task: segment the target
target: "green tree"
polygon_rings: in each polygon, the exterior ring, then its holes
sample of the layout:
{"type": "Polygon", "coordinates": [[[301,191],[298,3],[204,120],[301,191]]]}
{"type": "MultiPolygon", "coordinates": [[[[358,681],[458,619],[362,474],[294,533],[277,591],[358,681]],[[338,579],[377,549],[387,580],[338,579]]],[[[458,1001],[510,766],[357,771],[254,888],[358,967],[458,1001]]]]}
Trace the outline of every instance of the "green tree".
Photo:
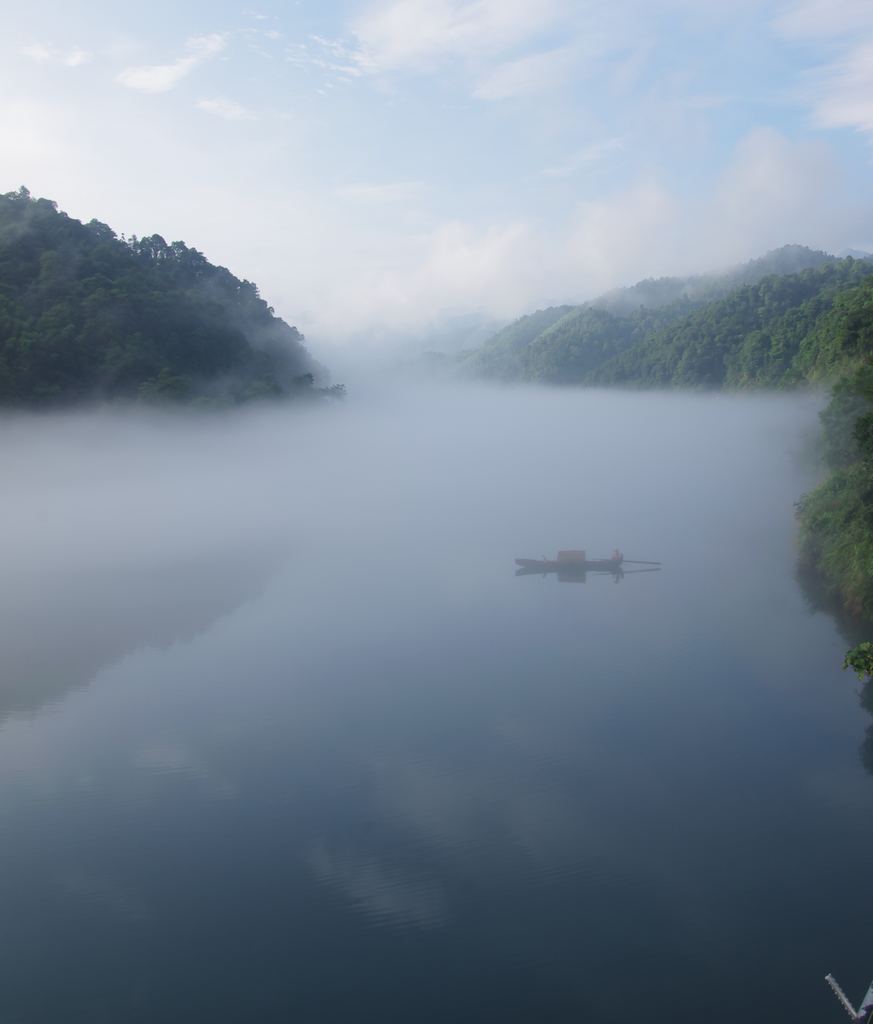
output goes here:
{"type": "Polygon", "coordinates": [[[323,371],[304,348],[302,335],[275,315],[251,282],[241,280],[179,241],[169,243],[159,235],[123,240],[98,220],[85,225],[59,211],[55,203],[33,197],[25,188],[0,196],[0,403],[7,405],[54,405],[94,399],[236,402],[266,395],[300,396],[297,380],[306,373],[321,378],[323,371]]]}

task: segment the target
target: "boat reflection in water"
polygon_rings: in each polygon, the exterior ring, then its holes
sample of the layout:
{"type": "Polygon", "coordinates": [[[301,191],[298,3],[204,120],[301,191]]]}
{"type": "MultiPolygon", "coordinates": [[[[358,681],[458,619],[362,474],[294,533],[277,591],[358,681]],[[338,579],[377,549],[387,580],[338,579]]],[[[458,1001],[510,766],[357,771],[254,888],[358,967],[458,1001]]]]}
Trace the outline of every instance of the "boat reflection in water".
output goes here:
{"type": "Polygon", "coordinates": [[[610,558],[600,559],[588,559],[585,550],[564,550],[557,552],[557,559],[516,559],[516,576],[556,574],[560,582],[585,582],[588,572],[599,575],[610,575],[617,584],[627,573],[660,571],[661,562],[625,559],[622,553],[616,549],[610,558]],[[640,569],[625,569],[625,565],[642,565],[648,567],[640,569]]]}

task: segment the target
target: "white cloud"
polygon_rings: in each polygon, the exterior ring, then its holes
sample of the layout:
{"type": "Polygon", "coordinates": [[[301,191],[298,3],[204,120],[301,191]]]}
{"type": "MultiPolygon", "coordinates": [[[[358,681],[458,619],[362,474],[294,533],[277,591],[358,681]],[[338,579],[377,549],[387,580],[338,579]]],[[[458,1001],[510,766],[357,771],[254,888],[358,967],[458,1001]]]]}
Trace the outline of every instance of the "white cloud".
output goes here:
{"type": "Polygon", "coordinates": [[[27,183],[33,180],[30,175],[34,167],[61,156],[65,132],[63,118],[59,117],[53,105],[35,101],[11,99],[0,105],[0,137],[3,141],[0,151],[0,179],[9,182],[27,183]]]}
{"type": "Polygon", "coordinates": [[[63,58],[63,62],[69,67],[77,67],[89,62],[92,58],[88,52],[78,49],[70,52],[63,58]]]}
{"type": "Polygon", "coordinates": [[[830,39],[844,48],[833,61],[817,69],[808,77],[811,83],[806,95],[816,125],[825,128],[848,128],[863,132],[873,132],[873,6],[868,0],[804,0],[785,9],[775,23],[777,30],[789,38],[815,41],[830,39]]]}
{"type": "Polygon", "coordinates": [[[53,59],[54,52],[53,49],[42,44],[33,44],[22,48],[22,54],[37,62],[47,62],[53,59]]]}
{"type": "Polygon", "coordinates": [[[678,107],[692,111],[701,111],[716,110],[724,108],[733,102],[731,97],[727,95],[711,94],[698,94],[688,96],[675,101],[678,107]]]}
{"type": "MultiPolygon", "coordinates": [[[[681,202],[657,181],[644,179],[627,188],[597,201],[585,201],[579,204],[571,221],[569,233],[563,243],[560,261],[567,267],[578,290],[575,298],[587,297],[619,284],[627,283],[654,272],[666,262],[664,257],[674,253],[676,227],[681,218],[681,202]]],[[[564,288],[572,287],[572,282],[563,274],[564,288]]]]}
{"type": "Polygon", "coordinates": [[[339,42],[318,36],[311,36],[310,40],[318,49],[319,53],[313,53],[310,45],[298,43],[293,44],[286,49],[286,58],[289,63],[302,67],[311,67],[347,79],[360,77],[364,72],[358,62],[356,53],[339,42]]]}
{"type": "Polygon", "coordinates": [[[134,67],[126,69],[117,76],[118,81],[129,88],[155,93],[169,91],[197,67],[223,50],[226,44],[226,38],[223,34],[214,33],[209,35],[192,38],[186,44],[187,55],[179,58],[171,64],[134,67]]]}
{"type": "Polygon", "coordinates": [[[774,130],[761,128],[750,132],[737,146],[731,162],[722,175],[710,201],[710,209],[703,221],[710,233],[732,258],[742,258],[791,241],[824,248],[839,249],[861,218],[858,210],[844,199],[840,167],[824,143],[816,141],[792,141],[774,130]]]}
{"type": "Polygon", "coordinates": [[[564,255],[586,295],[648,276],[694,273],[740,262],[787,243],[795,242],[836,252],[865,224],[869,230],[872,211],[846,202],[841,167],[823,142],[795,142],[771,129],[755,129],[739,142],[727,167],[706,194],[691,200],[655,181],[644,181],[599,201],[579,204],[564,255]]]}
{"type": "Polygon", "coordinates": [[[58,63],[71,68],[79,67],[91,61],[93,54],[78,48],[66,51],[44,44],[36,43],[20,49],[23,55],[38,63],[58,63]]]}
{"type": "Polygon", "coordinates": [[[568,83],[571,77],[593,77],[615,72],[616,62],[623,57],[626,77],[644,65],[646,40],[640,32],[638,0],[617,0],[600,10],[592,0],[379,0],[347,23],[343,40],[311,35],[306,44],[296,43],[286,49],[288,61],[348,79],[392,73],[432,74],[456,64],[470,80],[473,95],[483,100],[500,100],[544,94],[568,83]]]}
{"type": "Polygon", "coordinates": [[[554,178],[568,177],[580,171],[602,162],[611,154],[625,148],[625,140],[619,136],[598,141],[578,150],[561,163],[545,168],[542,172],[544,176],[554,178]]]}
{"type": "Polygon", "coordinates": [[[369,240],[360,239],[355,251],[346,254],[341,288],[323,278],[313,284],[315,294],[312,330],[321,337],[347,338],[368,330],[414,330],[449,308],[461,311],[483,307],[501,317],[518,313],[536,301],[538,290],[543,283],[543,268],[536,265],[546,253],[532,226],[522,221],[478,226],[460,221],[451,221],[411,234],[399,228],[387,233],[383,224],[377,226],[369,240]]]}
{"type": "Polygon", "coordinates": [[[823,69],[817,77],[812,100],[813,117],[819,126],[829,128],[851,128],[864,132],[873,132],[873,36],[866,41],[849,49],[838,62],[823,69]]]}
{"type": "Polygon", "coordinates": [[[335,190],[337,195],[341,198],[364,203],[380,203],[403,202],[418,198],[424,192],[424,183],[417,181],[402,181],[385,183],[353,183],[340,186],[335,190]]]}
{"type": "Polygon", "coordinates": [[[564,47],[546,52],[531,54],[499,65],[482,79],[474,89],[473,93],[478,99],[499,100],[539,94],[549,91],[565,80],[575,63],[575,54],[571,47],[564,47]]]}
{"type": "MultiPolygon", "coordinates": [[[[478,310],[507,319],[547,304],[582,301],[608,289],[651,276],[695,273],[735,264],[792,241],[834,251],[873,229],[873,210],[846,201],[840,166],[823,142],[794,142],[774,131],[762,129],[749,133],[737,147],[727,168],[706,193],[692,199],[655,177],[646,176],[599,199],[580,202],[559,228],[529,219],[479,224],[458,220],[408,232],[401,221],[376,223],[344,253],[336,281],[310,276],[303,290],[311,296],[313,315],[307,326],[312,338],[342,340],[365,332],[413,332],[446,313],[478,310]]],[[[608,138],[601,146],[618,149],[622,140],[608,138]]],[[[336,249],[336,240],[324,239],[325,251],[336,249]]],[[[585,156],[596,159],[595,146],[585,156]]]]}
{"type": "Polygon", "coordinates": [[[520,221],[490,226],[483,230],[478,230],[462,222],[451,222],[438,228],[432,236],[428,257],[417,274],[419,286],[425,286],[429,280],[444,293],[447,305],[452,305],[465,293],[489,294],[500,305],[498,294],[503,282],[517,281],[519,270],[531,270],[531,261],[525,252],[530,241],[531,229],[526,223],[520,221]]]}
{"type": "Polygon", "coordinates": [[[578,299],[650,276],[697,273],[747,260],[786,243],[794,242],[835,251],[857,234],[860,225],[871,226],[873,211],[846,203],[840,166],[824,143],[795,142],[771,129],[757,129],[747,134],[737,146],[728,165],[706,194],[690,199],[655,179],[645,179],[600,200],[579,203],[563,245],[556,239],[550,262],[554,280],[567,286],[575,282],[576,294],[565,293],[568,299],[578,299]]]}
{"type": "Polygon", "coordinates": [[[867,0],[803,0],[785,6],[774,24],[783,34],[796,38],[809,38],[815,40],[842,35],[859,30],[873,29],[873,5],[867,0]]]}
{"type": "Polygon", "coordinates": [[[196,104],[197,108],[218,117],[229,120],[251,120],[256,119],[256,115],[242,104],[232,100],[217,97],[200,99],[196,104]]]}
{"type": "Polygon", "coordinates": [[[561,0],[389,0],[378,5],[352,23],[351,29],[357,41],[356,61],[365,71],[378,72],[411,67],[417,69],[434,66],[446,60],[501,53],[521,44],[529,44],[532,38],[558,20],[565,6],[561,0]]]}

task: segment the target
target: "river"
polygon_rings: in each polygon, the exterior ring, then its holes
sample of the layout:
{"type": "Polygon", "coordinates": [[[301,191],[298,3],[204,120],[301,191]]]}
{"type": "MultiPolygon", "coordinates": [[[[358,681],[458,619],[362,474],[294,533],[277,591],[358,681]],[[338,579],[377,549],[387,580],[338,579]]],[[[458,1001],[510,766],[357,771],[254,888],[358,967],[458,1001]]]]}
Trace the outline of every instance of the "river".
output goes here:
{"type": "Polygon", "coordinates": [[[820,401],[814,397],[654,395],[575,391],[415,389],[409,384],[309,412],[270,409],[220,416],[101,413],[6,420],[0,441],[4,578],[0,678],[0,1020],[9,1024],[222,1024],[234,1022],[478,1024],[786,1021],[815,1024],[843,1018],[822,977],[831,970],[856,1000],[873,977],[870,852],[873,847],[873,782],[858,754],[868,723],[853,677],[839,669],[846,642],[829,616],[812,610],[797,581],[793,502],[817,480],[810,452],[820,401]],[[661,571],[570,578],[515,575],[514,560],[576,547],[603,558],[618,545],[628,559],[661,560],[661,571]]]}

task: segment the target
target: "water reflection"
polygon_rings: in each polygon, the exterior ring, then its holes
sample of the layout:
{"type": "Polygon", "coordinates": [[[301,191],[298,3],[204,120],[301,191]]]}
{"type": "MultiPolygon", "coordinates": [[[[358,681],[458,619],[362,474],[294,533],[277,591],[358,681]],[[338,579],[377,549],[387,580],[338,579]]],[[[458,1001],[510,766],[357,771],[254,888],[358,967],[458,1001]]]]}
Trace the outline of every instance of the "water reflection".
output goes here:
{"type": "Polygon", "coordinates": [[[515,576],[539,575],[544,577],[551,574],[555,574],[559,582],[582,583],[587,582],[588,575],[601,576],[610,576],[615,584],[621,581],[629,574],[660,572],[662,568],[632,569],[625,569],[621,566],[609,569],[602,569],[593,571],[573,567],[559,566],[548,568],[528,565],[516,569],[515,576]]]}
{"type": "Polygon", "coordinates": [[[214,555],[161,564],[75,569],[48,575],[32,586],[9,586],[0,597],[0,621],[4,638],[0,648],[0,721],[14,713],[30,713],[87,684],[101,670],[143,647],[165,648],[189,640],[261,592],[275,568],[275,554],[249,552],[228,557],[214,555]]]}
{"type": "MultiPolygon", "coordinates": [[[[865,737],[860,748],[861,759],[865,769],[873,775],[873,725],[869,725],[866,731],[865,737]]],[[[860,704],[869,714],[873,715],[873,680],[868,679],[863,686],[860,695],[860,704]]]]}
{"type": "Polygon", "coordinates": [[[568,550],[559,550],[556,559],[549,559],[544,556],[540,559],[516,558],[515,563],[519,568],[515,571],[516,576],[556,574],[559,582],[574,582],[585,583],[588,575],[609,575],[615,583],[620,582],[626,574],[660,571],[661,563],[653,561],[627,560],[619,550],[615,549],[611,557],[598,559],[589,559],[584,550],[568,550]],[[636,568],[626,569],[626,565],[632,565],[636,568]]]}
{"type": "Polygon", "coordinates": [[[388,924],[402,927],[435,928],[445,923],[447,913],[445,897],[438,883],[432,879],[410,876],[395,865],[380,864],[375,857],[346,851],[330,850],[321,844],[314,844],[309,853],[308,860],[316,880],[332,889],[377,925],[388,924]]]}
{"type": "Polygon", "coordinates": [[[133,888],[106,875],[68,868],[57,878],[56,885],[62,896],[81,903],[87,913],[100,913],[121,925],[139,925],[152,921],[153,915],[140,896],[133,888]]]}
{"type": "MultiPolygon", "coordinates": [[[[870,637],[873,632],[873,626],[848,613],[822,578],[808,563],[802,560],[798,565],[796,571],[796,578],[811,612],[825,614],[833,619],[847,649],[855,646],[870,637]]],[[[865,737],[859,749],[860,758],[866,770],[873,776],[873,723],[866,730],[865,737]]],[[[873,716],[873,680],[869,679],[862,686],[859,695],[860,706],[873,716]]]]}

